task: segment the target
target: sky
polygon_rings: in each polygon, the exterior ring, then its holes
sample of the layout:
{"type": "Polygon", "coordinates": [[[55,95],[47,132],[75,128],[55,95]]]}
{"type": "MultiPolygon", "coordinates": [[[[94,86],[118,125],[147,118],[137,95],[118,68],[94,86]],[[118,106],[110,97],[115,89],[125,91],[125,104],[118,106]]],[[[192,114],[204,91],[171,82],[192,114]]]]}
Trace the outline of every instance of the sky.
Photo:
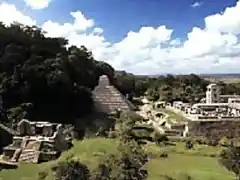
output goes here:
{"type": "Polygon", "coordinates": [[[37,25],[50,37],[63,37],[68,39],[70,45],[85,46],[92,51],[93,55],[96,60],[104,61],[110,64],[117,70],[124,70],[131,73],[143,75],[151,75],[171,73],[174,74],[185,74],[194,73],[198,74],[211,73],[239,73],[240,69],[240,0],[150,0],[0,0],[0,21],[8,25],[15,21],[27,25],[37,25]]]}

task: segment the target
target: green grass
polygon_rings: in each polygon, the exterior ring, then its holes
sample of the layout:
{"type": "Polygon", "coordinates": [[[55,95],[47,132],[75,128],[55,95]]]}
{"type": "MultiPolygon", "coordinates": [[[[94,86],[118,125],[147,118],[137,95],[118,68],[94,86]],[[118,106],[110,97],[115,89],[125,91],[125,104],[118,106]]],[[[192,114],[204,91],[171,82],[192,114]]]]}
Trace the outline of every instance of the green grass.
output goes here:
{"type": "Polygon", "coordinates": [[[222,149],[221,147],[215,147],[211,146],[194,144],[194,148],[190,150],[187,150],[185,147],[185,143],[183,142],[177,142],[179,143],[174,143],[174,145],[162,146],[158,147],[160,146],[154,144],[150,144],[148,145],[147,150],[149,152],[156,153],[164,151],[169,153],[180,154],[184,154],[196,156],[206,156],[213,157],[218,155],[222,149]]]}
{"type": "Polygon", "coordinates": [[[159,154],[162,152],[167,152],[169,157],[165,159],[158,158],[156,157],[149,162],[148,164],[149,180],[161,180],[163,175],[168,175],[177,178],[177,180],[181,180],[181,176],[184,174],[187,174],[191,176],[196,180],[230,180],[234,179],[234,175],[219,165],[216,157],[210,157],[218,154],[222,149],[218,147],[213,147],[202,145],[194,145],[194,148],[191,150],[185,150],[185,143],[181,143],[176,143],[176,146],[166,146],[160,147],[156,145],[152,144],[148,145],[147,150],[153,154],[159,154]]]}
{"type": "MultiPolygon", "coordinates": [[[[149,161],[147,166],[149,173],[149,180],[161,180],[161,175],[167,174],[168,175],[177,177],[182,174],[186,173],[193,176],[197,180],[230,180],[234,179],[234,176],[223,168],[217,163],[217,159],[209,156],[209,155],[218,153],[220,149],[212,147],[205,146],[195,145],[193,150],[186,150],[184,147],[184,143],[177,143],[176,146],[172,146],[160,147],[156,145],[150,143],[145,147],[147,151],[157,155],[164,151],[168,152],[169,157],[165,159],[158,158],[157,156],[149,161]]],[[[72,154],[80,159],[83,163],[87,164],[90,169],[96,167],[98,159],[100,155],[106,152],[112,153],[116,152],[117,140],[112,139],[95,138],[97,139],[87,139],[81,142],[74,142],[74,147],[70,150],[62,154],[59,160],[63,159],[72,154]]],[[[18,169],[14,170],[6,170],[0,171],[0,180],[36,180],[36,174],[40,171],[45,169],[49,169],[56,161],[46,163],[37,165],[29,164],[22,164],[18,169]]]]}
{"type": "Polygon", "coordinates": [[[161,180],[161,176],[166,174],[173,177],[178,177],[182,174],[185,173],[191,176],[196,180],[230,180],[234,179],[233,175],[224,169],[218,164],[216,159],[210,157],[194,156],[175,154],[170,153],[168,158],[166,159],[157,159],[151,160],[148,164],[149,180],[161,180]]]}
{"type": "MultiPolygon", "coordinates": [[[[98,160],[99,156],[105,152],[116,152],[116,148],[117,142],[116,140],[110,139],[97,138],[95,139],[87,139],[81,142],[74,142],[74,144],[73,148],[66,152],[62,154],[59,160],[63,160],[64,159],[68,156],[72,154],[78,158],[82,160],[80,161],[86,164],[87,164],[89,168],[93,168],[98,164],[94,163],[98,160]]],[[[53,164],[57,162],[58,161],[54,161],[46,163],[35,165],[37,164],[21,164],[18,169],[14,170],[6,170],[0,171],[0,180],[36,180],[36,174],[41,171],[47,169],[49,169],[53,164]]]]}

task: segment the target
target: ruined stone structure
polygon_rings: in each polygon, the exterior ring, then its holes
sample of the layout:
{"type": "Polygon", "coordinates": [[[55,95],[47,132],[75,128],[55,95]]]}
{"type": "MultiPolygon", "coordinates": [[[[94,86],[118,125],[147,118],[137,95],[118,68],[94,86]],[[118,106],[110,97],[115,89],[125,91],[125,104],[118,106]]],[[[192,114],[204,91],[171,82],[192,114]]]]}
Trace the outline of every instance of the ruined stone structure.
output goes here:
{"type": "Polygon", "coordinates": [[[211,84],[207,86],[206,97],[206,104],[217,103],[221,102],[220,101],[220,91],[217,85],[215,84],[211,84]]]}
{"type": "Polygon", "coordinates": [[[220,95],[219,90],[216,84],[211,84],[207,86],[205,102],[194,104],[193,106],[189,107],[183,103],[177,103],[181,105],[171,108],[175,111],[182,114],[189,120],[185,127],[185,135],[190,136],[195,136],[193,137],[200,136],[210,138],[215,138],[215,140],[218,140],[225,136],[229,138],[237,138],[240,134],[240,95],[220,95]]]}
{"type": "Polygon", "coordinates": [[[94,105],[94,113],[93,113],[87,117],[84,117],[87,119],[83,121],[80,120],[76,122],[75,127],[76,132],[79,134],[85,131],[84,134],[87,136],[93,136],[97,135],[100,136],[104,131],[106,132],[110,130],[110,129],[114,129],[116,119],[122,111],[126,111],[135,110],[135,106],[110,83],[109,78],[105,75],[104,75],[99,78],[99,82],[98,84],[92,92],[92,94],[94,105]],[[87,126],[86,122],[88,122],[87,126]]]}
{"type": "Polygon", "coordinates": [[[69,142],[65,138],[65,136],[63,132],[63,128],[61,124],[57,124],[46,122],[33,122],[23,119],[18,123],[18,127],[19,135],[13,137],[13,143],[3,148],[3,152],[2,159],[11,162],[20,162],[22,161],[28,163],[36,163],[43,162],[55,159],[59,156],[62,151],[66,150],[69,146],[69,142]]]}
{"type": "Polygon", "coordinates": [[[126,97],[121,94],[109,81],[108,77],[105,75],[104,75],[99,78],[99,83],[97,87],[93,90],[93,97],[95,110],[96,112],[105,113],[110,115],[118,113],[116,112],[118,111],[125,111],[134,110],[135,108],[133,104],[129,101],[128,101],[126,97]]]}
{"type": "Polygon", "coordinates": [[[240,122],[238,119],[237,121],[233,120],[226,120],[222,121],[192,121],[188,122],[188,135],[192,137],[205,137],[219,141],[221,138],[225,136],[229,138],[233,138],[240,137],[240,122]]]}

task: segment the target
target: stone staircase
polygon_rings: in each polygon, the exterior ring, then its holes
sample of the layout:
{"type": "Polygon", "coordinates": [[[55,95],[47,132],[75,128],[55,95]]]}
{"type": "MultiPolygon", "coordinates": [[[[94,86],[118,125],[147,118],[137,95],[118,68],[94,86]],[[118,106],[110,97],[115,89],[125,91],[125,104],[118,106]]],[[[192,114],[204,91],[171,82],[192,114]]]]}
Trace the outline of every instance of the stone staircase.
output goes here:
{"type": "Polygon", "coordinates": [[[20,163],[21,161],[27,163],[37,163],[39,158],[40,152],[33,150],[23,150],[19,158],[20,163]]]}
{"type": "Polygon", "coordinates": [[[166,135],[169,136],[181,136],[182,135],[182,131],[175,129],[171,129],[169,128],[165,127],[163,128],[166,135]]]}
{"type": "Polygon", "coordinates": [[[17,148],[19,149],[16,149],[13,155],[13,156],[10,161],[13,162],[18,162],[19,158],[21,154],[22,149],[21,148],[17,148]]]}

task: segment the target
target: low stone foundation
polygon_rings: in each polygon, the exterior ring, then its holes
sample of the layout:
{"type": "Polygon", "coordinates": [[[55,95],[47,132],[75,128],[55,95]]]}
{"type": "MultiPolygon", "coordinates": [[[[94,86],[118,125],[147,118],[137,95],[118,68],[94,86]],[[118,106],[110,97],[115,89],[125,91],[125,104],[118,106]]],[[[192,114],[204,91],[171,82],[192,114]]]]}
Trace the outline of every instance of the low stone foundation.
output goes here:
{"type": "Polygon", "coordinates": [[[210,139],[219,140],[223,137],[225,136],[228,138],[235,138],[240,137],[240,121],[234,121],[228,120],[226,121],[190,121],[188,124],[189,132],[189,136],[192,137],[196,137],[200,136],[201,137],[205,137],[210,139]]]}

